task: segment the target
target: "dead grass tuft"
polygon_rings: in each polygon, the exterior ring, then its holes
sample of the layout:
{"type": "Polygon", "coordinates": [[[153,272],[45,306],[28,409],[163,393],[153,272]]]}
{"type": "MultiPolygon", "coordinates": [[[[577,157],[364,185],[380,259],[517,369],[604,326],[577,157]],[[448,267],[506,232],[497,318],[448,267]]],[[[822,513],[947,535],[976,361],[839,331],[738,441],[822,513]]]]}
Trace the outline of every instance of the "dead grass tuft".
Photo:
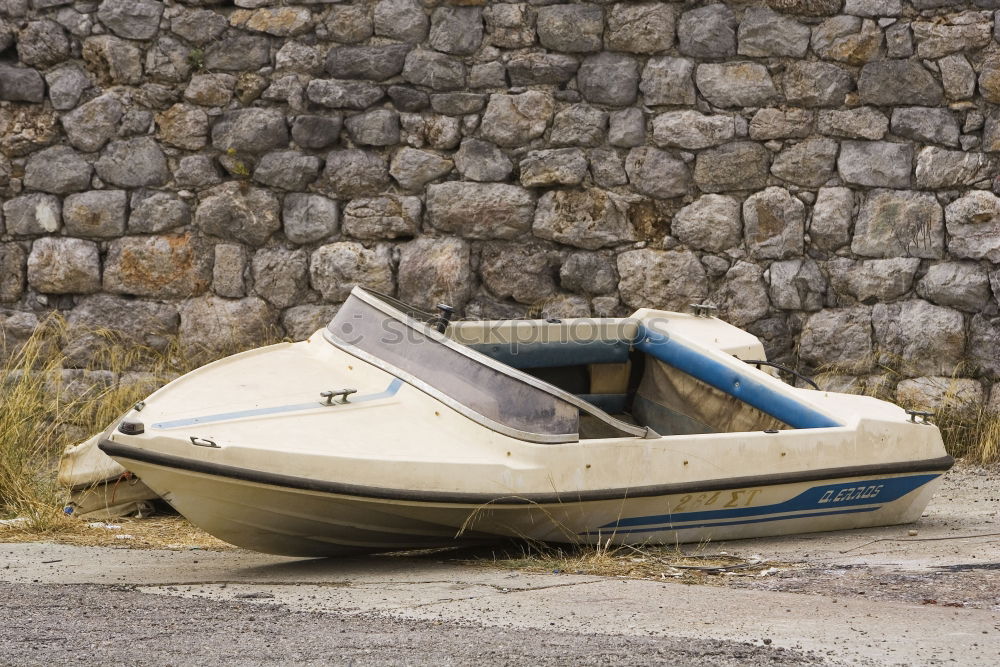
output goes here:
{"type": "Polygon", "coordinates": [[[528,542],[499,552],[495,551],[465,562],[471,564],[529,571],[618,577],[655,580],[671,580],[683,583],[723,583],[730,576],[761,576],[776,567],[787,568],[792,565],[769,562],[757,557],[742,558],[720,551],[711,553],[707,544],[676,546],[652,545],[612,545],[610,540],[602,544],[592,545],[563,545],[528,542]]]}
{"type": "Polygon", "coordinates": [[[0,524],[0,542],[10,543],[48,541],[69,545],[146,549],[186,550],[199,549],[218,551],[233,550],[238,548],[217,539],[195,527],[180,515],[170,515],[142,518],[121,518],[104,522],[98,521],[88,522],[57,513],[43,526],[26,521],[16,521],[0,524]]]}
{"type": "MultiPolygon", "coordinates": [[[[73,530],[74,522],[64,520],[62,513],[66,491],[56,484],[56,471],[60,455],[66,448],[102,431],[136,402],[167,382],[198,366],[204,360],[187,355],[176,338],[166,339],[156,348],[140,345],[111,329],[72,327],[58,314],[52,314],[41,322],[25,340],[17,340],[0,332],[0,389],[3,399],[0,415],[0,517],[24,517],[29,528],[39,535],[73,530]],[[80,343],[85,340],[87,363],[81,369],[61,352],[68,342],[80,343]]],[[[237,351],[235,344],[226,354],[237,351]]]]}

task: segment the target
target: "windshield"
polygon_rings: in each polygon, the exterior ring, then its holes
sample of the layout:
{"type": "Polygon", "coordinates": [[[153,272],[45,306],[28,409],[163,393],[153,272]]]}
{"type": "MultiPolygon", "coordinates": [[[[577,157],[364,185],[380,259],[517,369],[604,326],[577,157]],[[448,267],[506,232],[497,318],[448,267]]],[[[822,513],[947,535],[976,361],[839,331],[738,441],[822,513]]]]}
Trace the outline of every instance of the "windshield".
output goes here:
{"type": "Polygon", "coordinates": [[[579,406],[537,386],[537,379],[519,377],[518,372],[484,363],[458,346],[420,324],[427,319],[411,309],[407,315],[390,303],[358,289],[345,303],[327,327],[328,340],[348,352],[359,356],[442,400],[492,429],[526,440],[540,442],[569,442],[578,440],[579,406]]]}

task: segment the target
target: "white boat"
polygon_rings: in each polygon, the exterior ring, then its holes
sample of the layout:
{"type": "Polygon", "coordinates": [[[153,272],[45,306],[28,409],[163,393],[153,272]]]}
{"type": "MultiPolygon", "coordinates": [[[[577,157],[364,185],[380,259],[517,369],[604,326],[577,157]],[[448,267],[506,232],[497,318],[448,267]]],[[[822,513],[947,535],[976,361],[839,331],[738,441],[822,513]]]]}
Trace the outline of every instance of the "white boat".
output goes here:
{"type": "Polygon", "coordinates": [[[303,342],[272,345],[217,361],[169,383],[108,428],[99,446],[196,525],[234,545],[277,554],[316,556],[434,547],[506,536],[575,543],[683,543],[909,523],[918,519],[952,459],[944,450],[938,429],[895,405],[872,398],[793,387],[768,370],[757,338],[708,315],[639,310],[629,318],[451,322],[446,308],[436,316],[357,287],[329,325],[303,342]]]}

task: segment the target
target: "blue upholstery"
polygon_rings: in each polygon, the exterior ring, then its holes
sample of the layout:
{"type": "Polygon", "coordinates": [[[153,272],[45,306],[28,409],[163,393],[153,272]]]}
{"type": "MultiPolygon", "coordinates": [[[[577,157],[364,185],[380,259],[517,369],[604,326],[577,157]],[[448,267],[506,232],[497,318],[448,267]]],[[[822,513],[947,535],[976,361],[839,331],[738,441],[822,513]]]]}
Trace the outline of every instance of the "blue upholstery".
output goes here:
{"type": "Polygon", "coordinates": [[[636,349],[665,363],[725,393],[738,399],[794,428],[821,428],[842,426],[843,425],[802,402],[778,392],[751,374],[751,367],[733,368],[673,340],[662,334],[640,326],[635,345],[636,349]]]}
{"type": "Polygon", "coordinates": [[[625,363],[628,359],[630,344],[626,341],[599,341],[577,342],[543,342],[492,344],[494,343],[469,345],[471,349],[517,369],[548,368],[605,363],[625,363]]]}

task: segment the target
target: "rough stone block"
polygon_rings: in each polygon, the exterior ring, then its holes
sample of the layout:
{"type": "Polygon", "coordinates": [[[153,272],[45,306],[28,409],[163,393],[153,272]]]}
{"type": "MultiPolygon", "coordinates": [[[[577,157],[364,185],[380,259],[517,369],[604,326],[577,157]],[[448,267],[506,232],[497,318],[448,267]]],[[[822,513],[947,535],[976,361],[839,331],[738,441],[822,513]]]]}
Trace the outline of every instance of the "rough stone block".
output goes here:
{"type": "Polygon", "coordinates": [[[392,294],[395,290],[395,280],[392,272],[390,247],[386,245],[377,245],[371,250],[356,242],[343,241],[324,245],[313,251],[310,260],[310,277],[312,287],[321,293],[324,299],[328,301],[338,302],[346,300],[354,286],[360,285],[387,294],[392,294]]]}
{"type": "Polygon", "coordinates": [[[943,102],[943,89],[931,73],[917,62],[910,60],[885,60],[866,64],[862,69],[858,82],[858,90],[862,103],[883,106],[913,105],[922,106],[936,106],[943,102]]]}
{"type": "Polygon", "coordinates": [[[606,129],[608,124],[608,114],[601,110],[582,103],[573,105],[557,113],[554,117],[550,137],[550,144],[554,146],[597,146],[603,144],[606,129]]]}
{"type": "Polygon", "coordinates": [[[612,50],[646,54],[653,54],[663,52],[671,48],[674,43],[676,16],[676,8],[670,4],[651,2],[634,4],[622,3],[611,5],[607,15],[607,27],[604,39],[605,48],[612,50]]]}
{"type": "Polygon", "coordinates": [[[541,136],[547,128],[554,110],[552,98],[550,94],[539,91],[530,91],[516,95],[496,94],[492,95],[483,116],[480,131],[484,138],[500,146],[518,146],[541,136]]]}
{"type": "Polygon", "coordinates": [[[92,168],[81,155],[68,146],[54,146],[32,154],[28,159],[24,172],[24,184],[27,188],[55,194],[64,194],[86,190],[90,185],[92,168]]]}
{"type": "Polygon", "coordinates": [[[1000,263],[1000,198],[988,191],[972,191],[951,202],[945,209],[945,218],[948,234],[948,249],[951,255],[962,258],[975,259],[987,259],[994,263],[1000,263]]]}
{"type": "Polygon", "coordinates": [[[990,283],[986,270],[980,264],[968,262],[945,262],[932,265],[917,285],[917,292],[922,298],[941,306],[946,306],[969,312],[980,312],[991,298],[990,283]]]}
{"type": "Polygon", "coordinates": [[[809,48],[810,28],[793,19],[780,15],[768,8],[749,8],[744,14],[738,30],[738,55],[752,57],[784,57],[803,58],[809,48]]]}
{"type": "Polygon", "coordinates": [[[722,252],[739,244],[742,239],[741,204],[736,198],[721,195],[708,194],[702,196],[690,204],[682,208],[674,215],[671,225],[671,233],[683,243],[694,249],[712,252],[722,252]]]}
{"type": "Polygon", "coordinates": [[[761,64],[749,62],[734,62],[730,63],[704,63],[697,66],[695,78],[701,94],[712,104],[721,107],[755,107],[766,106],[778,100],[780,96],[766,68],[761,64]]]}
{"type": "Polygon", "coordinates": [[[799,341],[799,357],[809,368],[858,374],[869,372],[874,366],[872,335],[872,308],[868,306],[856,306],[849,308],[824,310],[812,315],[805,321],[799,341]]]}
{"type": "Polygon", "coordinates": [[[651,249],[640,249],[620,253],[617,258],[617,268],[621,277],[619,287],[622,301],[631,308],[651,308],[683,312],[692,303],[701,303],[708,294],[708,280],[704,268],[695,254],[689,251],[667,251],[651,249]]]}
{"type": "Polygon", "coordinates": [[[917,156],[915,172],[916,183],[919,187],[927,189],[954,188],[968,187],[990,177],[993,165],[991,160],[984,154],[964,151],[953,151],[938,147],[930,146],[922,149],[917,156]]]}
{"type": "Polygon", "coordinates": [[[472,6],[468,7],[442,6],[434,10],[431,19],[431,26],[428,41],[429,45],[436,50],[457,55],[470,55],[478,50],[482,41],[484,33],[481,8],[472,6]]]}
{"type": "Polygon", "coordinates": [[[847,258],[836,258],[825,264],[832,290],[843,297],[850,297],[841,301],[855,300],[861,302],[890,301],[900,298],[910,291],[916,273],[921,261],[917,258],[896,257],[887,259],[877,259],[858,261],[847,258]]]}
{"type": "Polygon", "coordinates": [[[336,79],[362,79],[376,81],[382,81],[400,74],[403,70],[406,59],[411,50],[411,46],[404,44],[390,44],[378,46],[352,46],[336,47],[330,50],[326,58],[326,71],[336,79]]]}
{"type": "Polygon", "coordinates": [[[583,98],[592,103],[613,106],[627,106],[635,103],[639,82],[639,66],[634,58],[621,54],[604,52],[599,54],[586,57],[581,64],[577,73],[577,83],[583,98]]]}
{"type": "Polygon", "coordinates": [[[0,302],[8,303],[17,301],[23,295],[26,274],[25,263],[26,258],[24,250],[16,243],[0,243],[0,302]]]}
{"type": "Polygon", "coordinates": [[[663,199],[684,195],[690,187],[691,175],[686,163],[667,152],[653,147],[644,146],[631,149],[626,159],[625,168],[629,181],[635,190],[651,197],[663,199]]]}
{"type": "Polygon", "coordinates": [[[388,164],[383,156],[373,152],[356,149],[330,151],[327,155],[322,181],[329,185],[330,192],[339,197],[348,198],[377,194],[389,185],[388,164]]]}
{"type": "Polygon", "coordinates": [[[227,182],[205,192],[197,208],[194,217],[194,225],[204,233],[224,239],[246,243],[255,246],[263,245],[275,230],[280,228],[278,200],[272,192],[261,188],[249,187],[237,182],[227,182]]]}
{"type": "Polygon", "coordinates": [[[953,113],[949,109],[924,107],[905,107],[894,109],[892,113],[892,132],[920,143],[935,143],[958,147],[960,131],[958,123],[953,113]]]}
{"type": "Polygon", "coordinates": [[[138,138],[111,142],[104,150],[94,166],[98,176],[105,182],[122,188],[155,187],[165,185],[171,176],[164,153],[152,137],[140,137],[138,138]]]}
{"type": "Polygon", "coordinates": [[[6,222],[7,233],[18,236],[29,236],[55,233],[61,226],[62,207],[59,198],[53,195],[34,193],[6,200],[3,204],[3,216],[6,222]]]}
{"type": "Polygon", "coordinates": [[[539,199],[534,218],[533,233],[536,237],[590,250],[617,245],[637,240],[636,232],[629,218],[626,202],[619,200],[611,193],[595,188],[581,190],[558,190],[547,192],[539,199]]]}
{"type": "Polygon", "coordinates": [[[530,229],[535,212],[535,200],[530,191],[522,187],[504,184],[461,182],[447,182],[428,186],[426,193],[426,207],[430,225],[442,231],[451,232],[471,239],[486,239],[493,238],[508,239],[517,237],[530,229]]]}
{"type": "Polygon", "coordinates": [[[754,193],[743,202],[744,232],[751,257],[758,259],[780,259],[799,256],[803,253],[805,210],[803,203],[789,193],[785,188],[769,187],[762,191],[754,193]]]}
{"type": "Polygon", "coordinates": [[[820,133],[831,136],[856,139],[878,140],[883,138],[889,128],[889,119],[880,111],[872,107],[860,107],[855,109],[843,110],[823,110],[818,113],[817,128],[820,133]]]}
{"type": "Polygon", "coordinates": [[[813,259],[806,258],[798,258],[773,262],[766,273],[766,279],[769,285],[769,293],[772,304],[777,308],[786,310],[807,311],[818,311],[823,308],[827,284],[826,279],[813,259]]]}
{"type": "Polygon", "coordinates": [[[213,261],[211,251],[204,242],[188,234],[171,236],[122,237],[111,242],[105,264],[103,287],[108,292],[158,298],[185,298],[198,295],[207,289],[211,281],[213,261]]]}
{"type": "Polygon", "coordinates": [[[541,45],[553,51],[584,53],[600,51],[602,44],[602,37],[604,30],[604,20],[603,11],[598,5],[588,4],[577,4],[573,5],[556,5],[537,8],[536,28],[541,45]]]}
{"type": "Polygon", "coordinates": [[[807,187],[818,187],[827,183],[836,174],[836,161],[839,149],[838,143],[831,139],[819,137],[806,140],[793,145],[778,153],[772,164],[771,173],[787,182],[807,187]]]}
{"type": "Polygon", "coordinates": [[[280,308],[285,308],[299,303],[306,298],[309,292],[308,261],[306,251],[301,249],[267,248],[256,251],[251,263],[251,269],[254,282],[254,292],[273,306],[280,308]]]}
{"type": "Polygon", "coordinates": [[[502,299],[511,298],[520,303],[531,305],[537,305],[553,296],[557,291],[555,276],[555,270],[557,255],[552,249],[542,245],[532,245],[521,243],[494,243],[484,246],[481,257],[480,272],[484,286],[496,297],[502,299]]]}
{"type": "Polygon", "coordinates": [[[851,242],[850,233],[854,207],[854,192],[848,188],[842,187],[819,188],[813,208],[809,231],[810,242],[813,247],[832,253],[851,242]]]}
{"type": "Polygon", "coordinates": [[[210,294],[185,301],[180,309],[181,323],[178,331],[182,348],[188,357],[195,360],[206,360],[215,359],[239,351],[257,347],[276,338],[279,333],[276,312],[263,300],[257,297],[250,297],[242,299],[224,299],[210,294]]]}
{"type": "Polygon", "coordinates": [[[943,218],[940,205],[932,194],[912,191],[874,190],[864,198],[858,215],[851,249],[855,254],[870,257],[888,257],[903,256],[927,258],[940,258],[944,250],[944,237],[943,218]]]}
{"type": "Polygon", "coordinates": [[[298,191],[303,190],[316,179],[319,174],[322,163],[320,158],[295,151],[273,151],[262,156],[253,174],[253,179],[257,182],[273,187],[291,191],[298,191]]]}
{"type": "Polygon", "coordinates": [[[695,64],[693,60],[665,56],[649,58],[642,72],[639,87],[646,105],[693,105],[697,99],[692,76],[695,64]]]}
{"type": "Polygon", "coordinates": [[[320,195],[311,194],[289,193],[284,199],[282,216],[285,236],[294,243],[305,244],[317,241],[335,234],[339,228],[339,211],[336,202],[320,195]]]}
{"type": "Polygon", "coordinates": [[[526,187],[548,187],[560,185],[579,185],[587,174],[588,164],[585,154],[580,148],[565,148],[563,149],[551,149],[529,152],[520,162],[520,183],[526,187]]]}
{"type": "Polygon", "coordinates": [[[401,247],[399,265],[399,298],[408,303],[430,310],[442,303],[449,304],[460,312],[469,300],[474,280],[470,266],[470,249],[468,244],[460,239],[423,237],[405,244],[401,247]]]}
{"type": "Polygon", "coordinates": [[[736,34],[737,20],[731,9],[725,4],[717,3],[686,11],[682,14],[678,23],[678,50],[685,55],[697,58],[718,59],[734,56],[736,52],[736,34]]]}
{"type": "Polygon", "coordinates": [[[484,7],[483,14],[487,35],[486,39],[488,43],[496,47],[513,49],[531,46],[534,42],[536,35],[534,21],[536,11],[527,4],[515,4],[497,3],[484,7]]]}
{"type": "Polygon", "coordinates": [[[654,117],[652,122],[653,140],[660,147],[672,147],[696,150],[725,143],[735,137],[735,123],[732,115],[705,115],[693,110],[663,112],[654,117]]]}
{"type": "Polygon", "coordinates": [[[63,203],[62,214],[67,233],[74,236],[108,238],[124,235],[126,224],[127,202],[126,192],[122,190],[96,190],[67,196],[63,203]]]}
{"type": "Polygon", "coordinates": [[[702,192],[721,192],[743,190],[756,190],[766,186],[771,158],[764,146],[751,142],[737,142],[705,150],[697,155],[694,172],[694,180],[702,192]]]}
{"type": "Polygon", "coordinates": [[[946,377],[920,377],[901,381],[896,387],[896,402],[905,408],[939,412],[944,409],[961,411],[977,411],[982,408],[985,400],[985,393],[980,382],[974,379],[946,377]]]}
{"type": "Polygon", "coordinates": [[[958,311],[934,305],[920,299],[886,304],[880,303],[874,306],[872,312],[872,326],[878,346],[878,362],[886,367],[906,374],[927,375],[953,375],[964,359],[966,336],[963,317],[958,311]]]}
{"type": "Polygon", "coordinates": [[[367,240],[381,240],[416,236],[420,229],[422,205],[419,197],[379,196],[379,197],[355,199],[348,203],[344,209],[343,228],[346,233],[355,238],[367,240]]]}
{"type": "Polygon", "coordinates": [[[573,78],[580,66],[580,62],[578,58],[566,54],[531,52],[517,52],[512,55],[507,62],[507,72],[512,86],[551,85],[565,84],[573,78]]]}
{"type": "Polygon", "coordinates": [[[783,76],[783,91],[788,104],[795,106],[810,107],[838,107],[844,104],[846,96],[854,89],[854,81],[850,72],[840,66],[829,63],[809,61],[797,61],[788,65],[783,76]]]}
{"type": "Polygon", "coordinates": [[[232,150],[253,153],[260,153],[287,147],[289,139],[288,130],[284,114],[276,109],[249,108],[225,112],[216,122],[212,128],[212,143],[215,148],[222,151],[232,150]]]}
{"type": "Polygon", "coordinates": [[[841,15],[830,18],[813,28],[811,42],[812,50],[823,59],[838,61],[853,65],[862,65],[880,56],[882,33],[875,21],[847,15],[841,15]]]}
{"type": "Polygon", "coordinates": [[[788,109],[764,108],[756,112],[750,122],[748,128],[750,138],[756,140],[765,140],[791,138],[804,138],[812,134],[816,114],[812,111],[792,108],[788,109]]]}
{"type": "Polygon", "coordinates": [[[457,169],[463,178],[474,181],[484,182],[505,180],[513,170],[513,162],[494,144],[476,139],[464,139],[454,157],[454,162],[457,169]]]}
{"type": "Polygon", "coordinates": [[[841,178],[847,183],[871,187],[904,188],[910,186],[910,173],[913,149],[910,144],[875,141],[871,142],[853,141],[843,141],[837,163],[841,178]]]}
{"type": "Polygon", "coordinates": [[[560,285],[565,289],[590,295],[599,295],[616,293],[619,278],[613,256],[602,254],[586,252],[577,252],[569,255],[562,264],[559,271],[560,285]]]}
{"type": "Polygon", "coordinates": [[[46,294],[85,294],[97,292],[101,289],[101,272],[98,246],[94,242],[73,238],[44,237],[34,240],[27,262],[27,279],[30,286],[39,292],[46,294]]]}
{"type": "Polygon", "coordinates": [[[172,193],[144,191],[135,191],[131,196],[130,204],[131,212],[128,219],[128,230],[133,233],[158,233],[189,224],[191,217],[191,210],[187,203],[172,193]]]}

